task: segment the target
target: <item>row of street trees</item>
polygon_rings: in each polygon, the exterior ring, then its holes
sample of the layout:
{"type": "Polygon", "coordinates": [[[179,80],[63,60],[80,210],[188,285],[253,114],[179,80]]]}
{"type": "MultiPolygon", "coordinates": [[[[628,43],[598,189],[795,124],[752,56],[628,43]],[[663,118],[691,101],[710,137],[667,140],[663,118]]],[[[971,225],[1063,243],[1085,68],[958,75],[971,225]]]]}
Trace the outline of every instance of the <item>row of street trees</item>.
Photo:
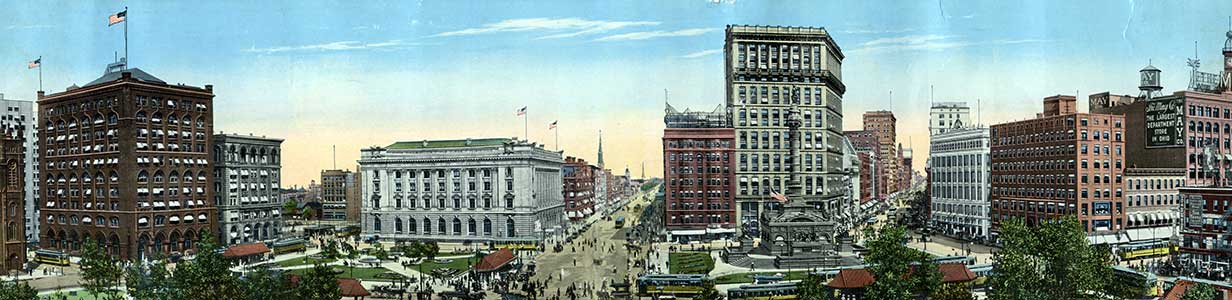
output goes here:
{"type": "MultiPolygon", "coordinates": [[[[1149,286],[1114,279],[1112,268],[1115,259],[1106,245],[1091,246],[1087,241],[1085,232],[1074,217],[1066,217],[1029,226],[1021,218],[1002,221],[1000,238],[1004,246],[1000,251],[994,254],[993,273],[988,280],[989,298],[993,300],[1102,299],[1136,299],[1145,294],[1149,286]]],[[[920,299],[968,300],[973,298],[970,284],[942,284],[940,271],[927,254],[906,246],[907,230],[900,226],[886,226],[876,233],[865,233],[872,237],[867,243],[869,251],[865,261],[876,281],[865,290],[867,299],[909,300],[920,299]]],[[[802,300],[816,300],[831,299],[834,292],[825,287],[825,278],[815,274],[809,276],[798,286],[798,297],[802,300]]],[[[1212,300],[1215,294],[1209,285],[1199,284],[1190,289],[1184,300],[1212,300]]]]}
{"type": "MultiPolygon", "coordinates": [[[[230,261],[217,251],[220,247],[210,235],[204,235],[198,246],[199,252],[192,259],[179,262],[171,268],[165,259],[158,259],[148,262],[136,262],[126,265],[119,260],[114,259],[96,242],[87,238],[80,263],[82,271],[82,286],[86,292],[100,300],[122,300],[126,292],[131,299],[142,300],[183,300],[198,299],[221,300],[271,300],[284,299],[335,300],[341,297],[335,271],[328,266],[319,264],[309,270],[294,287],[287,276],[279,271],[263,268],[240,275],[230,270],[230,261]]],[[[38,300],[36,293],[24,283],[6,283],[0,284],[0,300],[38,300]]]]}

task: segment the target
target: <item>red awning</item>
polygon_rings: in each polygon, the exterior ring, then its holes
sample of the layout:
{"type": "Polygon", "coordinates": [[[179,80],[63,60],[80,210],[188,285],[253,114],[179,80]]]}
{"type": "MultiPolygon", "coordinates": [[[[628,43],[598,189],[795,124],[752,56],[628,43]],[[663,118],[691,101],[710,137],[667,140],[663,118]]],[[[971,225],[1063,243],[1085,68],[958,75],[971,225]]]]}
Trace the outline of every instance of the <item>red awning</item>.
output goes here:
{"type": "Polygon", "coordinates": [[[260,254],[268,253],[270,250],[264,243],[251,243],[249,244],[245,244],[233,246],[226,249],[223,254],[224,257],[243,257],[260,254]]]}
{"type": "Polygon", "coordinates": [[[839,271],[838,275],[826,284],[826,286],[837,289],[853,289],[864,288],[874,283],[874,279],[871,273],[866,269],[844,269],[839,271]]]}
{"type": "Polygon", "coordinates": [[[482,260],[473,267],[474,270],[482,272],[490,272],[499,269],[507,264],[514,259],[515,255],[510,249],[504,248],[483,257],[482,260]]]}

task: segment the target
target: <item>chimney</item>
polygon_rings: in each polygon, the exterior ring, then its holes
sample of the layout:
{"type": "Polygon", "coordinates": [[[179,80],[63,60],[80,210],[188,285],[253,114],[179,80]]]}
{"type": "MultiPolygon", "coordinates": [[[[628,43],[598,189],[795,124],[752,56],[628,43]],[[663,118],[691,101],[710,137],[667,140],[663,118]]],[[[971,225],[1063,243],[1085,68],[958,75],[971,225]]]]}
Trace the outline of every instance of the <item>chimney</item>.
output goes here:
{"type": "Polygon", "coordinates": [[[212,84],[209,84],[205,85],[206,92],[207,91],[212,92],[213,88],[213,86],[212,84]]]}

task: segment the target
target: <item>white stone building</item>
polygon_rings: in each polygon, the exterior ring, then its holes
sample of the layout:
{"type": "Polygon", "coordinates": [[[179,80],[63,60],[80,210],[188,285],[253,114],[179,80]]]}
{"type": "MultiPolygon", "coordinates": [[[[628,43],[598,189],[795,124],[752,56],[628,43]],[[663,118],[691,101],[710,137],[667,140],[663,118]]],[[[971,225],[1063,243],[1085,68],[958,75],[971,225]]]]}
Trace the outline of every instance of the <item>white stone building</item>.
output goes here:
{"type": "Polygon", "coordinates": [[[929,124],[930,136],[939,134],[956,128],[971,127],[973,126],[970,119],[970,109],[965,102],[937,102],[932,105],[930,109],[930,117],[929,124]]]}
{"type": "Polygon", "coordinates": [[[387,239],[534,243],[549,235],[563,231],[566,221],[563,211],[562,177],[561,168],[563,161],[560,152],[546,150],[539,144],[505,138],[397,142],[387,147],[362,149],[359,164],[361,173],[361,218],[364,235],[387,239]]]}
{"type": "Polygon", "coordinates": [[[989,213],[990,177],[989,152],[989,128],[961,128],[931,136],[929,162],[931,170],[931,223],[944,234],[972,238],[986,238],[990,227],[989,213]]]}
{"type": "Polygon", "coordinates": [[[218,241],[226,245],[233,245],[256,242],[278,240],[281,236],[283,221],[281,215],[280,172],[281,168],[280,151],[282,139],[248,135],[224,134],[214,134],[214,154],[213,165],[215,173],[215,202],[219,211],[218,218],[218,241]]]}

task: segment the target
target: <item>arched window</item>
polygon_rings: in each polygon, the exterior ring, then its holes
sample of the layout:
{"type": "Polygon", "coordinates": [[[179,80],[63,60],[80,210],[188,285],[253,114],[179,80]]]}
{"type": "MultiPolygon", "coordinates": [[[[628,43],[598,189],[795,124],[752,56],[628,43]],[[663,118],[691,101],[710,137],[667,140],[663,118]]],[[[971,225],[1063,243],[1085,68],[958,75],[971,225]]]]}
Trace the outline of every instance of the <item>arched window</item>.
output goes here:
{"type": "Polygon", "coordinates": [[[137,121],[140,122],[144,123],[147,122],[147,117],[148,119],[146,112],[142,111],[139,111],[136,115],[137,121]]]}
{"type": "Polygon", "coordinates": [[[380,232],[382,229],[381,220],[378,218],[374,218],[373,221],[373,230],[377,232],[380,232]]]}
{"type": "Polygon", "coordinates": [[[403,230],[403,223],[401,218],[395,218],[395,232],[397,233],[401,233],[403,230]]]}
{"type": "Polygon", "coordinates": [[[447,226],[446,221],[442,218],[438,218],[437,225],[438,233],[442,235],[447,234],[447,226]]]}
{"type": "Polygon", "coordinates": [[[428,218],[424,218],[423,221],[423,230],[424,234],[431,234],[432,225],[430,219],[428,218]]]}
{"type": "Polygon", "coordinates": [[[475,219],[468,219],[467,226],[467,234],[472,236],[476,235],[477,228],[475,219]]]}
{"type": "Polygon", "coordinates": [[[506,237],[516,237],[515,230],[515,222],[512,218],[508,218],[506,222],[506,237]]]}
{"type": "MultiPolygon", "coordinates": [[[[144,171],[139,172],[138,177],[138,183],[144,183],[148,182],[148,178],[149,176],[148,172],[143,170],[144,171]]],[[[114,176],[113,179],[115,178],[114,176]]]]}
{"type": "Polygon", "coordinates": [[[409,218],[408,221],[408,225],[409,233],[413,234],[417,233],[418,229],[416,220],[413,218],[409,218]]]}
{"type": "Polygon", "coordinates": [[[461,221],[457,218],[454,218],[452,224],[453,222],[453,234],[456,235],[461,235],[462,233],[462,225],[461,221]]]}
{"type": "Polygon", "coordinates": [[[492,233],[492,221],[486,218],[483,221],[483,234],[486,236],[490,236],[492,233]]]}

